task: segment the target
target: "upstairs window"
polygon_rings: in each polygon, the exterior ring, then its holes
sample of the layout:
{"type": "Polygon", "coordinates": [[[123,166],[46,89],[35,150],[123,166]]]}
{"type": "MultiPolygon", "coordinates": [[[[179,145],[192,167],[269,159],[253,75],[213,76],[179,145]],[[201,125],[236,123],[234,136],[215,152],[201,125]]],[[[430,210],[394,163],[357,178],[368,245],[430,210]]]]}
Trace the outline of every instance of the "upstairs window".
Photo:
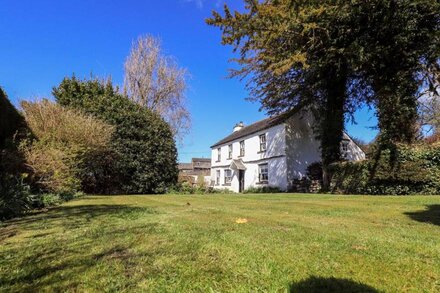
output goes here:
{"type": "Polygon", "coordinates": [[[260,164],[259,167],[259,182],[262,183],[267,183],[268,181],[268,165],[267,163],[265,164],[260,164]]]}
{"type": "Polygon", "coordinates": [[[221,160],[221,148],[218,148],[217,151],[217,162],[220,162],[221,160]]]}
{"type": "Polygon", "coordinates": [[[342,152],[348,152],[348,143],[349,145],[348,141],[342,141],[341,146],[342,144],[342,152]]]}
{"type": "Polygon", "coordinates": [[[230,185],[232,180],[232,171],[229,169],[225,169],[224,172],[224,181],[225,185],[230,185]]]}
{"type": "Polygon", "coordinates": [[[220,176],[220,170],[217,170],[216,173],[216,185],[220,185],[220,178],[221,174],[220,176]]]}
{"type": "Polygon", "coordinates": [[[342,141],[341,144],[341,157],[344,159],[346,159],[348,154],[348,150],[349,142],[347,141],[342,141]]]}
{"type": "Polygon", "coordinates": [[[245,143],[244,141],[240,141],[240,157],[246,156],[245,155],[245,143]]]}
{"type": "Polygon", "coordinates": [[[266,151],[266,146],[267,148],[266,141],[266,134],[263,134],[259,136],[260,144],[260,152],[262,152],[266,151]]]}
{"type": "Polygon", "coordinates": [[[231,143],[228,147],[228,159],[232,159],[233,153],[233,146],[231,143]]]}

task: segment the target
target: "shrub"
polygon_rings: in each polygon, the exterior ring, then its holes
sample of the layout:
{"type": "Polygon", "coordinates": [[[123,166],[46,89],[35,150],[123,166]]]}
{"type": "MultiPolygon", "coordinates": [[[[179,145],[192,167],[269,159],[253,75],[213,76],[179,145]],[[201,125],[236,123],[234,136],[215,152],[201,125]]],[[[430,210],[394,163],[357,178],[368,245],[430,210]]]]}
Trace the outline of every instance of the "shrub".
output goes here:
{"type": "Polygon", "coordinates": [[[306,172],[308,179],[313,180],[322,180],[323,173],[322,164],[321,162],[314,162],[307,166],[306,172]]]}
{"type": "Polygon", "coordinates": [[[412,146],[404,145],[398,145],[394,148],[383,150],[377,150],[370,160],[355,162],[336,163],[331,166],[332,176],[332,191],[339,192],[350,194],[391,194],[395,195],[418,194],[440,194],[440,147],[433,145],[416,145],[412,146]]]}
{"type": "Polygon", "coordinates": [[[261,187],[251,187],[245,190],[244,193],[278,193],[283,192],[277,187],[268,186],[265,186],[261,187]]]}
{"type": "Polygon", "coordinates": [[[4,220],[10,218],[18,216],[28,211],[32,208],[33,200],[32,196],[30,192],[30,186],[26,184],[22,178],[15,176],[2,174],[4,175],[0,175],[0,220],[4,220]]]}
{"type": "Polygon", "coordinates": [[[58,205],[64,202],[72,200],[76,198],[78,198],[84,195],[82,192],[75,192],[77,193],[69,192],[65,192],[63,193],[44,193],[34,196],[33,203],[33,207],[36,208],[45,208],[58,205]]]}
{"type": "Polygon", "coordinates": [[[94,154],[107,151],[107,146],[114,131],[114,127],[97,119],[74,110],[68,109],[47,100],[42,100],[37,102],[22,102],[23,114],[33,136],[27,140],[23,141],[21,148],[26,159],[36,186],[44,192],[53,192],[57,193],[76,192],[86,183],[84,174],[89,174],[91,169],[87,167],[88,162],[94,162],[94,160],[84,160],[94,154]]]}
{"type": "Polygon", "coordinates": [[[23,118],[20,114],[10,102],[7,97],[4,91],[0,87],[0,220],[15,217],[29,210],[32,204],[32,197],[30,191],[30,186],[25,182],[26,176],[21,174],[24,170],[24,161],[22,155],[17,148],[17,140],[25,133],[26,125],[23,118]]]}
{"type": "MultiPolygon", "coordinates": [[[[107,175],[114,184],[113,189],[117,191],[121,190],[126,193],[163,193],[177,182],[178,171],[177,166],[177,152],[173,135],[169,126],[160,116],[136,104],[123,95],[118,93],[118,89],[113,87],[110,81],[104,82],[96,79],[83,81],[73,78],[65,78],[59,86],[53,89],[53,94],[60,104],[92,115],[107,122],[115,127],[115,131],[112,137],[112,149],[117,157],[112,161],[104,169],[108,171],[107,175]]],[[[99,190],[104,190],[106,186],[100,186],[99,190]]]]}

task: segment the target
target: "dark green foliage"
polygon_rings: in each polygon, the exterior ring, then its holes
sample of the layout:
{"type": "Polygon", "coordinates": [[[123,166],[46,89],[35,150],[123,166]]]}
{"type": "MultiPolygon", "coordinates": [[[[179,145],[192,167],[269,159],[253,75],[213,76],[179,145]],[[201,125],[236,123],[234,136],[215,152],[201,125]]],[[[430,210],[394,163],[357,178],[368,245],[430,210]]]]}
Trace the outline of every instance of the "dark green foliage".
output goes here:
{"type": "Polygon", "coordinates": [[[440,146],[421,146],[410,148],[404,145],[399,145],[392,149],[388,148],[380,151],[376,149],[376,154],[369,160],[358,162],[352,162],[336,163],[331,166],[332,178],[332,190],[335,192],[342,192],[348,194],[374,194],[378,195],[383,194],[399,195],[412,194],[440,194],[440,146]]]}
{"type": "Polygon", "coordinates": [[[89,171],[83,176],[89,176],[89,182],[94,182],[90,186],[96,193],[163,193],[172,185],[176,183],[178,173],[176,161],[177,153],[172,133],[168,124],[158,115],[135,104],[122,94],[118,93],[118,89],[113,87],[110,81],[103,82],[96,79],[90,80],[81,80],[74,77],[64,79],[59,86],[53,89],[53,94],[61,105],[77,109],[101,119],[116,127],[112,141],[112,147],[113,153],[108,153],[90,162],[89,171]]]}
{"type": "Polygon", "coordinates": [[[315,162],[307,166],[306,170],[307,178],[311,180],[322,180],[322,163],[320,162],[315,162]]]}
{"type": "Polygon", "coordinates": [[[33,204],[33,198],[30,191],[30,186],[26,184],[22,178],[8,174],[0,174],[0,221],[18,216],[31,209],[33,204]]]}
{"type": "Polygon", "coordinates": [[[359,55],[360,70],[364,73],[364,78],[369,81],[375,93],[373,101],[378,109],[377,113],[381,135],[380,143],[399,142],[410,143],[414,141],[416,134],[417,104],[417,96],[420,84],[420,73],[435,64],[440,55],[439,46],[440,2],[428,0],[415,1],[411,0],[396,0],[390,1],[377,0],[373,1],[365,1],[355,6],[355,17],[363,17],[363,23],[359,24],[364,32],[358,42],[362,50],[359,55]]]}
{"type": "Polygon", "coordinates": [[[4,91],[0,87],[0,220],[17,216],[29,210],[32,205],[32,198],[29,185],[25,183],[24,179],[21,173],[24,169],[24,162],[22,157],[17,148],[17,139],[25,132],[25,123],[23,118],[8,99],[4,91]]]}
{"type": "Polygon", "coordinates": [[[7,142],[11,140],[18,130],[25,126],[24,119],[11,103],[8,99],[6,94],[0,86],[0,150],[6,146],[7,142]]]}

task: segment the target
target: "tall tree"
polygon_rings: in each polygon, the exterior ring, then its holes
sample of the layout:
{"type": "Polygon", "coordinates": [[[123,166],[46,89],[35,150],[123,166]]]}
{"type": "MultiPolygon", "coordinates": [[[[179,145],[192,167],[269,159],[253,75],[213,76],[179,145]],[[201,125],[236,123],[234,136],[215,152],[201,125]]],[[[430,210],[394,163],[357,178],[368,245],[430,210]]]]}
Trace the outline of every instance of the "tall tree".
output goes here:
{"type": "Polygon", "coordinates": [[[329,163],[339,160],[339,146],[345,119],[365,101],[376,104],[382,142],[411,142],[414,138],[414,128],[417,111],[416,95],[421,81],[417,77],[422,64],[429,67],[439,57],[439,1],[421,0],[374,0],[370,1],[316,0],[299,1],[289,0],[245,0],[245,13],[236,12],[232,13],[226,5],[223,16],[215,11],[212,18],[207,20],[208,24],[220,27],[223,33],[222,42],[233,46],[241,55],[236,60],[241,67],[233,72],[231,76],[248,77],[248,86],[254,100],[260,101],[263,108],[271,114],[297,107],[309,107],[315,110],[317,122],[317,134],[320,138],[324,172],[329,163]]]}
{"type": "Polygon", "coordinates": [[[232,71],[232,76],[249,77],[247,85],[253,97],[251,99],[261,102],[262,108],[273,114],[297,108],[311,109],[315,113],[317,135],[320,139],[324,173],[324,186],[328,186],[327,169],[329,164],[340,159],[340,144],[343,135],[345,114],[354,110],[358,99],[349,99],[355,95],[348,95],[348,82],[355,78],[350,71],[353,49],[353,40],[358,32],[353,27],[353,21],[349,13],[349,5],[338,6],[332,1],[261,1],[246,0],[246,13],[236,12],[232,14],[228,7],[224,7],[224,17],[215,11],[213,17],[207,20],[208,24],[220,27],[223,32],[222,43],[234,46],[234,50],[240,52],[240,58],[236,59],[240,66],[239,70],[232,71]]]}
{"type": "Polygon", "coordinates": [[[162,51],[160,40],[149,35],[140,37],[134,42],[129,55],[125,63],[124,91],[133,101],[146,108],[161,115],[170,125],[175,135],[181,139],[189,131],[191,124],[190,114],[187,108],[185,92],[187,88],[186,81],[188,75],[186,69],[179,67],[173,58],[169,56],[165,56],[162,51]]]}
{"type": "Polygon", "coordinates": [[[374,1],[360,1],[354,12],[356,17],[365,19],[360,24],[364,32],[359,41],[362,48],[362,54],[360,54],[360,67],[375,93],[373,101],[376,106],[380,132],[380,137],[379,141],[385,144],[398,142],[411,143],[416,138],[417,102],[418,94],[421,84],[420,76],[422,71],[433,66],[440,56],[440,1],[424,0],[376,0],[374,1]]]}

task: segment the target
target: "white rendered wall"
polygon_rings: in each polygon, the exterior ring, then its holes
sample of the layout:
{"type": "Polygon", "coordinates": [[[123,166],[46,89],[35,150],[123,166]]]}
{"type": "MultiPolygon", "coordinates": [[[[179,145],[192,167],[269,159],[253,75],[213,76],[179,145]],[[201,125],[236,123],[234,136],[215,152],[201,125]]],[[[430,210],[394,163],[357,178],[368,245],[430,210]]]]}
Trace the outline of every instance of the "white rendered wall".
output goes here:
{"type": "MultiPolygon", "coordinates": [[[[233,141],[212,149],[211,161],[212,165],[211,170],[211,181],[216,180],[216,171],[220,169],[220,185],[214,185],[215,188],[222,189],[226,188],[234,192],[239,192],[238,171],[232,171],[232,181],[230,185],[224,185],[224,170],[229,168],[233,159],[241,159],[246,167],[245,176],[245,188],[265,186],[258,184],[259,178],[258,165],[268,163],[269,181],[267,185],[277,187],[283,190],[287,190],[292,180],[296,179],[300,179],[306,176],[307,167],[312,163],[321,161],[320,144],[316,138],[312,128],[313,120],[310,116],[297,114],[286,121],[286,122],[233,141]],[[260,152],[260,144],[259,135],[266,133],[267,150],[264,152],[260,152]],[[239,142],[245,140],[245,156],[240,157],[240,147],[239,142]],[[232,159],[228,159],[228,145],[233,144],[233,152],[232,159]],[[221,148],[221,160],[217,162],[217,148],[221,148]]],[[[351,139],[348,135],[344,134],[344,138],[348,143],[348,150],[346,153],[346,160],[361,160],[365,159],[365,154],[351,139]]]]}
{"type": "Polygon", "coordinates": [[[258,165],[268,163],[269,181],[267,185],[279,187],[281,189],[287,189],[287,183],[285,149],[285,124],[280,124],[225,144],[220,146],[221,150],[221,160],[217,161],[217,147],[212,149],[211,164],[211,180],[215,180],[216,176],[216,170],[220,170],[221,178],[221,185],[214,185],[215,188],[227,188],[235,192],[239,192],[238,171],[233,171],[232,181],[230,186],[224,186],[224,169],[228,169],[233,159],[241,159],[246,167],[245,176],[245,189],[254,186],[265,186],[263,185],[257,185],[258,179],[258,165]],[[267,148],[265,152],[260,152],[260,144],[259,135],[266,133],[266,138],[267,148]],[[240,158],[240,141],[245,141],[245,155],[240,158]],[[232,159],[228,159],[228,145],[233,144],[233,154],[232,159]]]}

